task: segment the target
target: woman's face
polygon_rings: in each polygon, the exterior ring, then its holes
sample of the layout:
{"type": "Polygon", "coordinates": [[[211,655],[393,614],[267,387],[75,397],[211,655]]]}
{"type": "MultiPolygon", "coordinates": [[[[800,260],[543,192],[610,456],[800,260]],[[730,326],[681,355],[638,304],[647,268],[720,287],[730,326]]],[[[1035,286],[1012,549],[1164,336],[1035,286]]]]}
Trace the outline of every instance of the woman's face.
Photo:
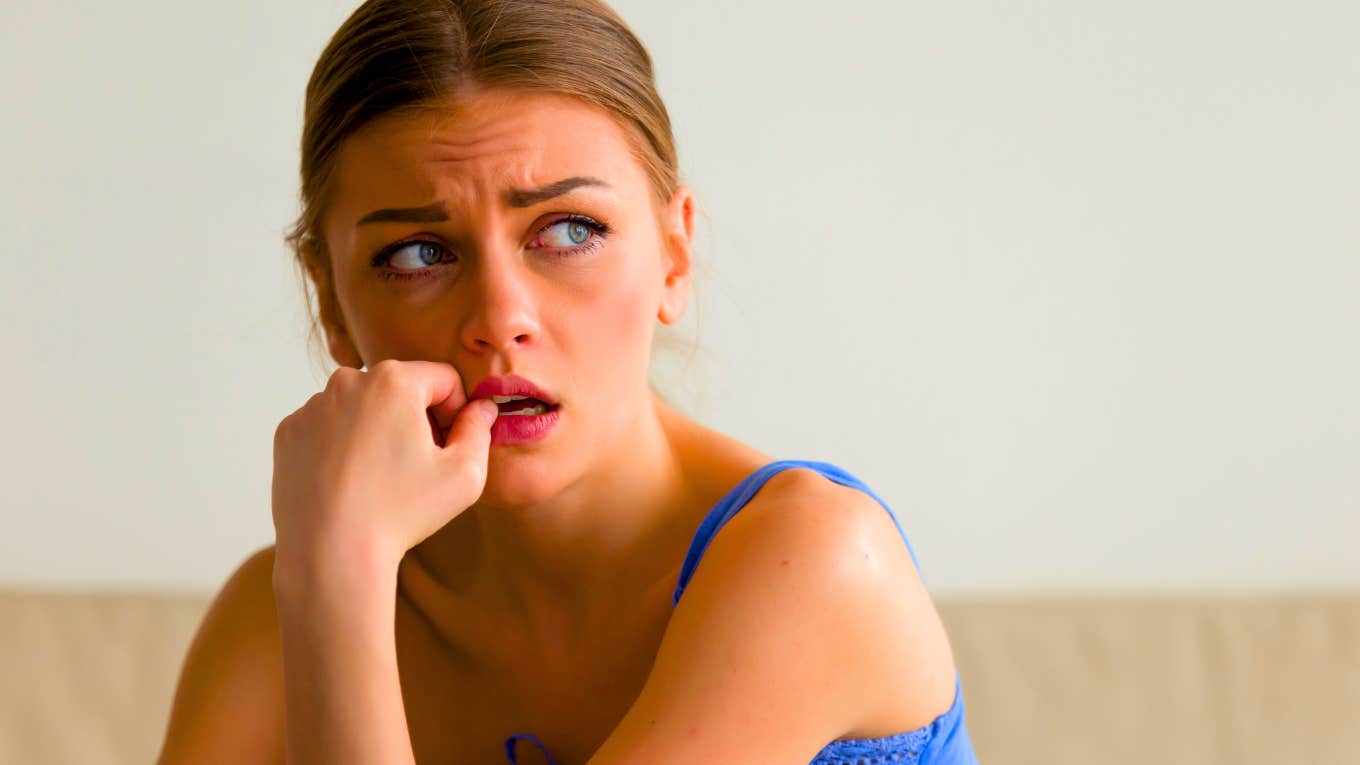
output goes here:
{"type": "Polygon", "coordinates": [[[344,366],[370,366],[382,359],[443,361],[456,368],[468,393],[486,376],[514,373],[529,379],[560,401],[558,424],[547,438],[526,446],[493,446],[487,490],[499,489],[505,502],[527,502],[554,489],[551,478],[576,472],[562,461],[586,462],[599,449],[624,444],[642,416],[652,416],[647,370],[656,321],[674,322],[682,316],[688,301],[692,204],[688,188],[679,190],[659,219],[646,173],[631,154],[624,132],[606,113],[574,99],[554,94],[484,90],[457,100],[452,110],[424,115],[390,116],[370,123],[342,144],[330,202],[322,222],[344,328],[326,327],[332,355],[344,366]],[[521,480],[505,483],[508,459],[521,480]]]}

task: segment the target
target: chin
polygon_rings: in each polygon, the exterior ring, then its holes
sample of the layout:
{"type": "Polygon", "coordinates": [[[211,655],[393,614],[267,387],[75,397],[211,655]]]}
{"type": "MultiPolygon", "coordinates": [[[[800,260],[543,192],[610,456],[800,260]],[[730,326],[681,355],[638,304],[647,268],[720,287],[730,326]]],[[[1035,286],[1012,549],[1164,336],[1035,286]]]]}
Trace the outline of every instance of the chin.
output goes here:
{"type": "Polygon", "coordinates": [[[499,453],[493,448],[488,467],[487,479],[480,499],[493,505],[514,506],[525,506],[538,504],[552,497],[560,491],[560,468],[554,468],[541,454],[512,448],[504,449],[499,453]]]}

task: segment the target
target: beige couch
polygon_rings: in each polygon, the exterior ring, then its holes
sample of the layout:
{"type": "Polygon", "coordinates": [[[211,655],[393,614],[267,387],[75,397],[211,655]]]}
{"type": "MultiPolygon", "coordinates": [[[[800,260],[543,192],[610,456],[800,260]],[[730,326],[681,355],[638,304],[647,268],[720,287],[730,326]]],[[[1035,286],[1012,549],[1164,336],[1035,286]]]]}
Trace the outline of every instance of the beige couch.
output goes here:
{"type": "MultiPolygon", "coordinates": [[[[1360,594],[1279,598],[938,600],[961,671],[971,734],[982,765],[1058,765],[1314,763],[1360,765],[1360,594]]],[[[142,593],[106,594],[0,590],[0,764],[151,763],[157,753],[183,655],[211,596],[142,593]]]]}

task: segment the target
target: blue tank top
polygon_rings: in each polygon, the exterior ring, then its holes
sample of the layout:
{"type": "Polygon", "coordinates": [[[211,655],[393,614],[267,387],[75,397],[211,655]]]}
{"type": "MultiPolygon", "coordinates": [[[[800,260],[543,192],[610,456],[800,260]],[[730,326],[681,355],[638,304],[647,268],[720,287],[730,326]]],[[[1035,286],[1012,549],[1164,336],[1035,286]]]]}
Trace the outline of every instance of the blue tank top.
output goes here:
{"type": "MultiPolygon", "coordinates": [[[[900,763],[904,765],[978,765],[964,720],[964,704],[960,677],[956,671],[955,697],[951,707],[929,724],[918,729],[878,738],[838,739],[822,748],[809,765],[867,765],[871,763],[900,763]]],[[[785,469],[796,467],[810,468],[837,483],[859,489],[869,494],[886,509],[902,537],[913,563],[920,575],[919,563],[896,515],[888,505],[862,481],[836,465],[829,462],[787,459],[768,463],[747,476],[715,504],[705,517],[690,545],[673,596],[673,605],[677,604],[700,559],[717,531],[740,510],[771,476],[785,469]]],[[[520,739],[527,739],[537,746],[551,764],[556,765],[545,747],[533,734],[522,733],[509,736],[504,745],[510,765],[518,765],[514,747],[520,739]]]]}

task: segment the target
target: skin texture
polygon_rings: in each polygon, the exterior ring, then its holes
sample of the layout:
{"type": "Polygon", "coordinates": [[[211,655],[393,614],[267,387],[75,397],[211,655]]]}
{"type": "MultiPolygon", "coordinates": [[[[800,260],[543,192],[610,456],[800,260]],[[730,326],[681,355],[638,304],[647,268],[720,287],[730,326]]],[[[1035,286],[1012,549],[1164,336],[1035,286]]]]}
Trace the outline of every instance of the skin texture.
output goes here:
{"type": "MultiPolygon", "coordinates": [[[[455,367],[469,392],[488,374],[520,373],[551,393],[561,402],[561,423],[542,444],[491,447],[485,491],[460,520],[412,551],[434,578],[451,588],[477,587],[472,596],[498,602],[528,630],[577,641],[590,625],[572,624],[572,617],[617,599],[619,581],[648,583],[661,573],[650,553],[673,528],[677,508],[692,503],[676,448],[691,428],[645,385],[655,324],[679,321],[689,302],[693,203],[689,188],[680,188],[666,211],[656,210],[644,171],[631,157],[622,129],[605,113],[563,96],[485,91],[475,97],[462,96],[447,114],[380,120],[350,138],[341,151],[336,192],[323,224],[345,327],[326,326],[331,353],[344,366],[370,366],[384,358],[441,360],[455,367]],[[373,252],[392,242],[419,235],[449,250],[424,279],[384,281],[370,263],[373,252]],[[600,178],[612,188],[581,188],[530,209],[506,209],[500,194],[505,187],[536,188],[574,175],[600,178]],[[423,206],[442,199],[451,219],[444,223],[355,224],[373,209],[423,206]],[[569,213],[584,214],[613,228],[598,250],[570,255],[569,224],[555,224],[569,213]]],[[[423,267],[419,247],[408,248],[391,268],[410,272],[423,267]]]]}
{"type": "MultiPolygon", "coordinates": [[[[831,739],[885,736],[927,725],[954,701],[954,663],[943,628],[889,514],[869,496],[800,467],[774,475],[712,542],[678,606],[670,598],[691,538],[704,515],[732,486],[774,457],[688,419],[650,392],[646,371],[656,324],[679,321],[689,300],[693,198],[685,186],[659,208],[620,127],[603,111],[556,94],[465,92],[443,112],[380,119],[346,141],[324,227],[338,300],[342,318],[324,325],[331,354],[340,365],[371,368],[383,359],[440,361],[454,366],[469,392],[488,374],[523,374],[561,401],[561,422],[546,440],[526,446],[491,446],[484,490],[474,504],[405,555],[396,572],[373,570],[356,561],[276,602],[273,547],[251,556],[219,596],[187,659],[161,762],[279,762],[284,738],[280,630],[296,646],[317,645],[319,675],[350,673],[337,688],[395,690],[395,670],[412,754],[384,761],[503,763],[502,741],[513,733],[533,733],[551,747],[558,765],[697,762],[806,763],[831,739]],[[504,205],[505,188],[534,189],[573,176],[599,177],[610,189],[584,187],[525,210],[504,205]],[[424,207],[443,199],[449,221],[355,225],[375,208],[424,207]],[[574,256],[565,214],[586,214],[613,229],[598,248],[574,256]],[[412,238],[439,246],[409,248],[385,267],[370,263],[383,246],[412,238]],[[216,713],[220,700],[268,696],[231,721],[216,713]],[[386,281],[382,270],[428,271],[427,278],[386,281]],[[255,748],[242,759],[232,747],[244,739],[255,748]]],[[[356,692],[335,704],[397,740],[401,721],[356,692]]],[[[520,742],[521,765],[545,763],[531,743],[520,742]]]]}

